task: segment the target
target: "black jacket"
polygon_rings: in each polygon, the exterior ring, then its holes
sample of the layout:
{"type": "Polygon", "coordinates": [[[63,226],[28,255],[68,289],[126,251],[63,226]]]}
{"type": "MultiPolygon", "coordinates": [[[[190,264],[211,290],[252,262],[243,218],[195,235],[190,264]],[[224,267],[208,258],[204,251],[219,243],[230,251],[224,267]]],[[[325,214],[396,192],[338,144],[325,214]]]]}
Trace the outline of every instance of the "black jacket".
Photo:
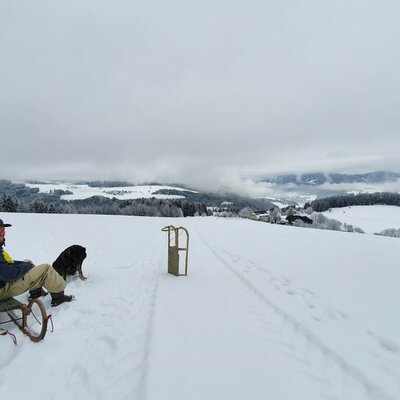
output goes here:
{"type": "Polygon", "coordinates": [[[7,282],[12,282],[20,278],[26,274],[33,266],[33,265],[27,262],[20,261],[16,261],[12,260],[8,253],[4,251],[2,246],[0,246],[0,288],[4,287],[7,282]]]}

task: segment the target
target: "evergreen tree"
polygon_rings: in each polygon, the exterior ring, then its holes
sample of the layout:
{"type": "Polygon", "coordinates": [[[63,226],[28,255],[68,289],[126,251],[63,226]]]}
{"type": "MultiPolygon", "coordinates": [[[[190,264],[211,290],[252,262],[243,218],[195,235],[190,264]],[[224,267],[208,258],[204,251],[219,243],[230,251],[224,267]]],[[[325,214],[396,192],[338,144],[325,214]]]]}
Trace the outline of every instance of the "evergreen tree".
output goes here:
{"type": "Polygon", "coordinates": [[[47,207],[42,201],[36,200],[31,203],[30,211],[34,213],[46,213],[48,212],[48,208],[47,207]]]}
{"type": "Polygon", "coordinates": [[[10,195],[7,195],[5,194],[1,197],[0,202],[0,210],[6,212],[17,212],[18,208],[18,201],[13,199],[10,195]]]}

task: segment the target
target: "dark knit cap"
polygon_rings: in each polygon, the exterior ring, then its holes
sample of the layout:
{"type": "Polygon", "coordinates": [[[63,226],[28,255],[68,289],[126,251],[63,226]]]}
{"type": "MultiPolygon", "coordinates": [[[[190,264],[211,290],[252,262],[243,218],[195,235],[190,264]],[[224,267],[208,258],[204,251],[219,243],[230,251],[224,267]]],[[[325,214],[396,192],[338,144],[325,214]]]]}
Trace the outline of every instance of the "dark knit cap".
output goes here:
{"type": "Polygon", "coordinates": [[[13,225],[5,223],[4,223],[2,219],[0,219],[0,227],[9,227],[13,225]]]}

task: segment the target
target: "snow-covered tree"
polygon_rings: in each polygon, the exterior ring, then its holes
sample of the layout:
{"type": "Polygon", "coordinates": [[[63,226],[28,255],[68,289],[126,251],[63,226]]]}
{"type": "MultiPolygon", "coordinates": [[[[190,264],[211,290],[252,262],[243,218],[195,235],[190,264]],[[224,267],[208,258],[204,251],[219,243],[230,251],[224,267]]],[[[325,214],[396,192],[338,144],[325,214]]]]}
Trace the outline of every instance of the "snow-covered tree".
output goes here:
{"type": "Polygon", "coordinates": [[[279,209],[277,208],[273,208],[270,212],[270,217],[271,223],[276,223],[280,221],[281,219],[281,214],[279,209]]]}
{"type": "Polygon", "coordinates": [[[17,212],[18,208],[18,201],[13,199],[10,195],[7,195],[5,194],[1,197],[0,202],[0,210],[6,212],[17,212]]]}
{"type": "Polygon", "coordinates": [[[32,202],[30,207],[30,211],[34,213],[46,213],[48,212],[48,208],[47,207],[42,201],[36,200],[32,202]]]}
{"type": "Polygon", "coordinates": [[[400,229],[390,228],[388,229],[386,229],[379,233],[376,234],[378,235],[392,237],[400,238],[400,229]]]}
{"type": "Polygon", "coordinates": [[[346,232],[354,232],[354,228],[353,225],[345,223],[344,222],[343,227],[346,232]]]}
{"type": "Polygon", "coordinates": [[[291,206],[287,209],[286,214],[286,216],[296,215],[294,214],[296,213],[294,208],[291,206]]]}
{"type": "Polygon", "coordinates": [[[240,218],[248,218],[253,214],[253,210],[249,207],[245,207],[241,209],[238,214],[240,218]]]}

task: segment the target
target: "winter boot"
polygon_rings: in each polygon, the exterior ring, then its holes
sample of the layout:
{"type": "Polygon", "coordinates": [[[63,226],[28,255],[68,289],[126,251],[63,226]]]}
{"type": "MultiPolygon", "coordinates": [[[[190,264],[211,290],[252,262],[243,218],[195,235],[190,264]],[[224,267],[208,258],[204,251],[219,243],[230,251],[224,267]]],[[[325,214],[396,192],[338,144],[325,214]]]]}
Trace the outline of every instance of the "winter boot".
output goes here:
{"type": "Polygon", "coordinates": [[[65,295],[64,292],[61,292],[57,293],[51,293],[52,300],[51,302],[51,306],[54,307],[55,307],[65,302],[71,302],[74,298],[74,296],[70,295],[65,295]]]}
{"type": "Polygon", "coordinates": [[[29,295],[28,299],[30,302],[30,300],[39,298],[48,294],[42,287],[39,287],[39,288],[29,291],[29,295]]]}

